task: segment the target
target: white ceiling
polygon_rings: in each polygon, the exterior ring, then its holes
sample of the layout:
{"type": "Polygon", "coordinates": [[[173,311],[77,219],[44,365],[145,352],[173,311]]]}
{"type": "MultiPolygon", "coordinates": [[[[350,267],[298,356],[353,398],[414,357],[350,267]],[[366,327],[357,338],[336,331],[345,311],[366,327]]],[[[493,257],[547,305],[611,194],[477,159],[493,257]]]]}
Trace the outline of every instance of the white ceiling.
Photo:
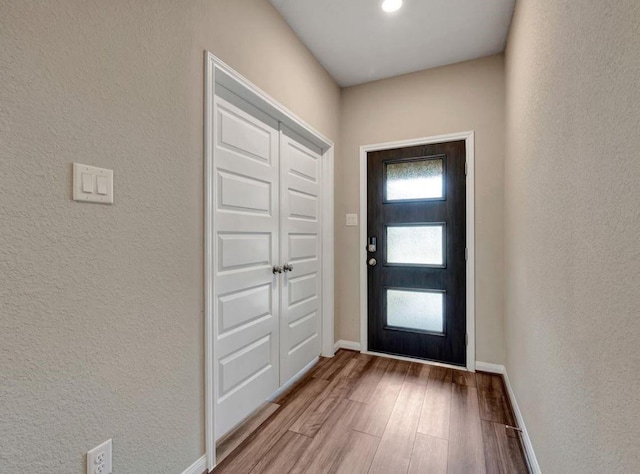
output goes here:
{"type": "Polygon", "coordinates": [[[348,86],[499,53],[504,50],[513,11],[516,0],[405,0],[402,8],[394,13],[384,13],[380,7],[382,0],[270,0],[300,38],[340,86],[348,86]]]}

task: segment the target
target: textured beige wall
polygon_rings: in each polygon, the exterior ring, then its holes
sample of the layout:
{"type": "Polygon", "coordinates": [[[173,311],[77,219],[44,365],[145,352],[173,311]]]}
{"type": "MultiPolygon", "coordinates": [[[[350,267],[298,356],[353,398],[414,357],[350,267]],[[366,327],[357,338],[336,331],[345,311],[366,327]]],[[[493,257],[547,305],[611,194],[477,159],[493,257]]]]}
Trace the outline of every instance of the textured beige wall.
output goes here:
{"type": "Polygon", "coordinates": [[[359,147],[363,145],[471,130],[475,130],[476,148],[476,288],[477,360],[495,363],[504,363],[503,304],[503,220],[504,110],[504,59],[502,55],[490,57],[343,89],[341,111],[341,152],[336,167],[336,338],[359,342],[359,255],[361,245],[358,227],[345,227],[345,213],[359,212],[359,147]]]}
{"type": "Polygon", "coordinates": [[[85,473],[84,452],[108,438],[113,438],[115,473],[180,473],[204,453],[203,332],[203,49],[211,50],[327,136],[337,138],[340,91],[269,4],[262,0],[189,0],[47,1],[1,0],[0,9],[0,473],[44,472],[85,473]],[[115,203],[112,207],[71,202],[71,163],[77,161],[115,170],[115,203]]]}
{"type": "Polygon", "coordinates": [[[599,1],[522,0],[518,3],[507,52],[506,269],[506,331],[508,371],[541,467],[544,473],[640,473],[640,379],[637,368],[640,363],[640,131],[640,4],[637,0],[599,1]]]}

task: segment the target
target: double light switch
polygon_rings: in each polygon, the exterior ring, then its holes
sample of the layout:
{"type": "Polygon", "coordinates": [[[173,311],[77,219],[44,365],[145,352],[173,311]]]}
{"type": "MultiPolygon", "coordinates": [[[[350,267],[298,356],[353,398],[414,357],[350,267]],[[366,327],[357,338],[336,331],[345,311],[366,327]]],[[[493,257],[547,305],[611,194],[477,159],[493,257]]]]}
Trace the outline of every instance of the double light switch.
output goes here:
{"type": "Polygon", "coordinates": [[[111,170],[94,167],[77,163],[73,163],[73,200],[80,201],[113,204],[113,171],[111,170]]]}
{"type": "Polygon", "coordinates": [[[358,226],[358,214],[346,214],[346,226],[358,226]]]}

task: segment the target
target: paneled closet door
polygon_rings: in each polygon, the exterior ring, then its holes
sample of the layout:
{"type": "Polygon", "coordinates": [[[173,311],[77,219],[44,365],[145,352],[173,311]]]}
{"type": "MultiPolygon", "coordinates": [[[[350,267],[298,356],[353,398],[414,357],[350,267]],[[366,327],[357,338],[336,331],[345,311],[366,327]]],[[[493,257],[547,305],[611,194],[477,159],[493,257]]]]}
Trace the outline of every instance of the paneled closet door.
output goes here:
{"type": "Polygon", "coordinates": [[[280,134],[280,167],[281,224],[280,243],[282,262],[286,264],[281,292],[280,319],[280,383],[284,384],[321,353],[321,260],[320,256],[321,244],[321,182],[321,150],[282,126],[280,134]]]}
{"type": "Polygon", "coordinates": [[[216,91],[215,103],[214,158],[214,214],[213,218],[214,276],[214,384],[216,396],[215,432],[218,439],[258,408],[279,386],[279,295],[282,276],[272,271],[274,265],[280,265],[279,244],[278,238],[280,222],[279,195],[279,135],[277,122],[223,89],[216,91]]]}

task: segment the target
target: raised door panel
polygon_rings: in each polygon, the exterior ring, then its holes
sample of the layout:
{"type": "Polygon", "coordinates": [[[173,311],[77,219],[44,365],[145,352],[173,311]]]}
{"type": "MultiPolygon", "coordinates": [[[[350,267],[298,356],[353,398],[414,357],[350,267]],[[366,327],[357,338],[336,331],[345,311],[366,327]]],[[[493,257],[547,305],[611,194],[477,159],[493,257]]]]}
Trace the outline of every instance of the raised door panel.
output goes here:
{"type": "Polygon", "coordinates": [[[256,179],[243,175],[231,173],[220,170],[218,174],[219,206],[220,210],[228,210],[234,212],[244,212],[262,214],[267,215],[271,215],[271,199],[272,185],[267,181],[256,179]]]}
{"type": "Polygon", "coordinates": [[[319,203],[318,196],[300,191],[296,189],[289,188],[287,191],[288,195],[286,198],[288,200],[289,210],[288,217],[292,219],[301,219],[313,222],[317,222],[319,213],[319,203]]]}
{"type": "Polygon", "coordinates": [[[270,284],[263,284],[252,288],[244,289],[219,296],[218,301],[218,334],[222,335],[239,327],[253,322],[260,318],[270,318],[273,306],[272,299],[272,289],[270,284]]]}
{"type": "Polygon", "coordinates": [[[289,258],[289,262],[297,262],[312,258],[317,258],[317,250],[319,246],[318,238],[318,234],[296,234],[290,233],[288,237],[289,244],[288,248],[289,258]]]}

